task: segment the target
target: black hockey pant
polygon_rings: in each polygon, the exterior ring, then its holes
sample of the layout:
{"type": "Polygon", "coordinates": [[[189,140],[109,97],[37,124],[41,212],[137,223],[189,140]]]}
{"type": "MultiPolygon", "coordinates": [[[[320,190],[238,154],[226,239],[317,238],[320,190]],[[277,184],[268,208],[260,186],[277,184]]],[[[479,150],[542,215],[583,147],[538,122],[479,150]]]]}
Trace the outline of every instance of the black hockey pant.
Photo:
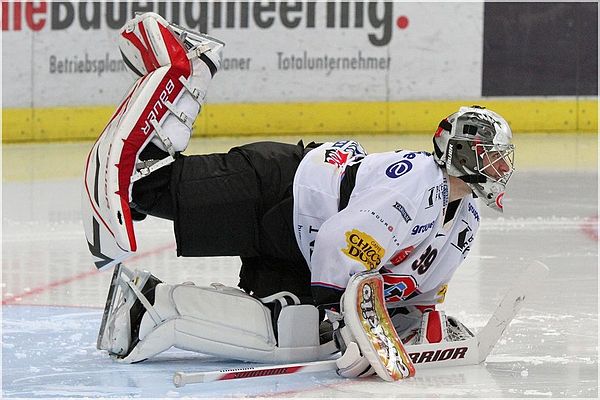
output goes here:
{"type": "MultiPolygon", "coordinates": [[[[242,261],[239,287],[259,297],[263,297],[284,290],[290,291],[307,300],[311,297],[310,284],[310,271],[299,249],[295,238],[292,214],[293,207],[292,186],[294,175],[305,149],[302,143],[295,145],[271,142],[259,142],[233,148],[227,153],[188,156],[178,155],[174,163],[155,171],[134,184],[133,189],[131,209],[137,219],[143,219],[147,215],[173,220],[178,256],[240,256],[242,261]]],[[[151,144],[141,154],[143,160],[164,158],[166,154],[151,144]]]]}

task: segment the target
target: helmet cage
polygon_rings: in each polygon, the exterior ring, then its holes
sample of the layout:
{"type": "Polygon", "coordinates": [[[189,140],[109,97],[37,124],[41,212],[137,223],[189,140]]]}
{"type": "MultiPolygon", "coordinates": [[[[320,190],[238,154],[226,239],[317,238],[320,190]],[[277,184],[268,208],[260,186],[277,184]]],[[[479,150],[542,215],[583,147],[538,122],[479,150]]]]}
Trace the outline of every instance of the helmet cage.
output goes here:
{"type": "Polygon", "coordinates": [[[508,182],[514,171],[514,144],[499,145],[487,144],[475,144],[475,153],[478,155],[477,160],[477,171],[491,181],[499,183],[505,186],[508,182]]]}
{"type": "Polygon", "coordinates": [[[505,188],[514,171],[514,147],[511,143],[512,139],[512,132],[507,122],[499,115],[492,111],[476,106],[471,107],[464,107],[441,122],[434,136],[434,158],[438,164],[445,167],[449,175],[459,178],[469,185],[476,196],[480,198],[489,206],[497,210],[502,211],[502,200],[505,188]]]}

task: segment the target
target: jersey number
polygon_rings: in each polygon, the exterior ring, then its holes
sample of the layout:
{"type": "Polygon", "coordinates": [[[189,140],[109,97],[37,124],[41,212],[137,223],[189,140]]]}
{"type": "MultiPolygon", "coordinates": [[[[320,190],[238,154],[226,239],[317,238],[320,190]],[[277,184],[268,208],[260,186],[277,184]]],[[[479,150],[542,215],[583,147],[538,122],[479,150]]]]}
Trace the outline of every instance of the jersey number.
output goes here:
{"type": "Polygon", "coordinates": [[[413,271],[417,271],[419,275],[426,273],[429,268],[432,264],[437,256],[438,251],[430,245],[420,257],[419,259],[414,261],[412,265],[413,271]]]}

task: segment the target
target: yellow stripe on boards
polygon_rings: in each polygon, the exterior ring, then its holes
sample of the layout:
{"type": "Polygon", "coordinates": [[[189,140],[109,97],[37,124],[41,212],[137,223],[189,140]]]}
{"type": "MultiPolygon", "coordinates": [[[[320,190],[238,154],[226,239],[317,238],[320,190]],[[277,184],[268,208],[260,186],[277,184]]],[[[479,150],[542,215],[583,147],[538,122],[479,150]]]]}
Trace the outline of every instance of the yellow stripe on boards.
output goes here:
{"type": "MultiPolygon", "coordinates": [[[[522,98],[524,99],[485,99],[458,101],[363,102],[286,103],[207,104],[194,126],[194,136],[269,135],[302,134],[358,134],[433,133],[441,119],[455,111],[462,105],[480,104],[494,110],[505,117],[516,133],[535,132],[598,132],[598,100],[522,98]]],[[[2,142],[39,142],[95,139],[106,125],[115,109],[112,105],[91,107],[12,108],[2,110],[2,142]]]]}
{"type": "MultiPolygon", "coordinates": [[[[3,166],[3,182],[34,181],[53,179],[82,179],[85,163],[92,146],[90,141],[74,142],[24,143],[5,144],[2,152],[3,166]]],[[[597,174],[598,164],[598,136],[584,133],[532,133],[515,135],[516,157],[516,180],[523,171],[539,170],[544,172],[555,171],[562,173],[569,171],[589,171],[597,174]]],[[[349,135],[327,135],[257,136],[249,138],[233,136],[211,137],[194,137],[184,154],[191,155],[227,152],[233,147],[252,141],[274,140],[289,143],[294,143],[303,138],[305,144],[311,141],[322,142],[334,139],[352,138],[360,142],[368,153],[382,152],[400,149],[432,151],[432,134],[402,134],[368,135],[363,134],[349,135]]]]}
{"type": "Polygon", "coordinates": [[[314,134],[337,133],[387,133],[387,103],[372,102],[370,103],[289,103],[223,104],[207,105],[204,116],[207,120],[206,135],[278,135],[307,133],[314,134]]]}

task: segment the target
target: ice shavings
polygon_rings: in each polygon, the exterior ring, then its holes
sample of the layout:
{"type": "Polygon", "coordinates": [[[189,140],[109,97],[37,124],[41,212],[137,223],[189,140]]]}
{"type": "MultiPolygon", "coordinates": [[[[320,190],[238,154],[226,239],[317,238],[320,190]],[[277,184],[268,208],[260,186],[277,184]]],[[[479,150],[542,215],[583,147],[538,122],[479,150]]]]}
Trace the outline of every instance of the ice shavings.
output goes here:
{"type": "Polygon", "coordinates": [[[544,392],[537,390],[525,390],[523,393],[524,395],[529,396],[552,396],[553,393],[551,392],[544,392]]]}
{"type": "Polygon", "coordinates": [[[569,230],[576,230],[580,229],[581,225],[584,221],[581,217],[566,217],[550,216],[548,217],[530,217],[510,218],[500,217],[493,219],[488,219],[480,228],[481,231],[490,231],[519,230],[536,231],[549,229],[562,231],[569,230]]]}
{"type": "Polygon", "coordinates": [[[547,355],[543,356],[520,356],[501,354],[489,355],[486,362],[516,362],[529,363],[535,365],[540,365],[546,363],[568,364],[571,362],[586,362],[591,360],[583,360],[578,357],[570,357],[566,356],[560,357],[547,355]]]}

